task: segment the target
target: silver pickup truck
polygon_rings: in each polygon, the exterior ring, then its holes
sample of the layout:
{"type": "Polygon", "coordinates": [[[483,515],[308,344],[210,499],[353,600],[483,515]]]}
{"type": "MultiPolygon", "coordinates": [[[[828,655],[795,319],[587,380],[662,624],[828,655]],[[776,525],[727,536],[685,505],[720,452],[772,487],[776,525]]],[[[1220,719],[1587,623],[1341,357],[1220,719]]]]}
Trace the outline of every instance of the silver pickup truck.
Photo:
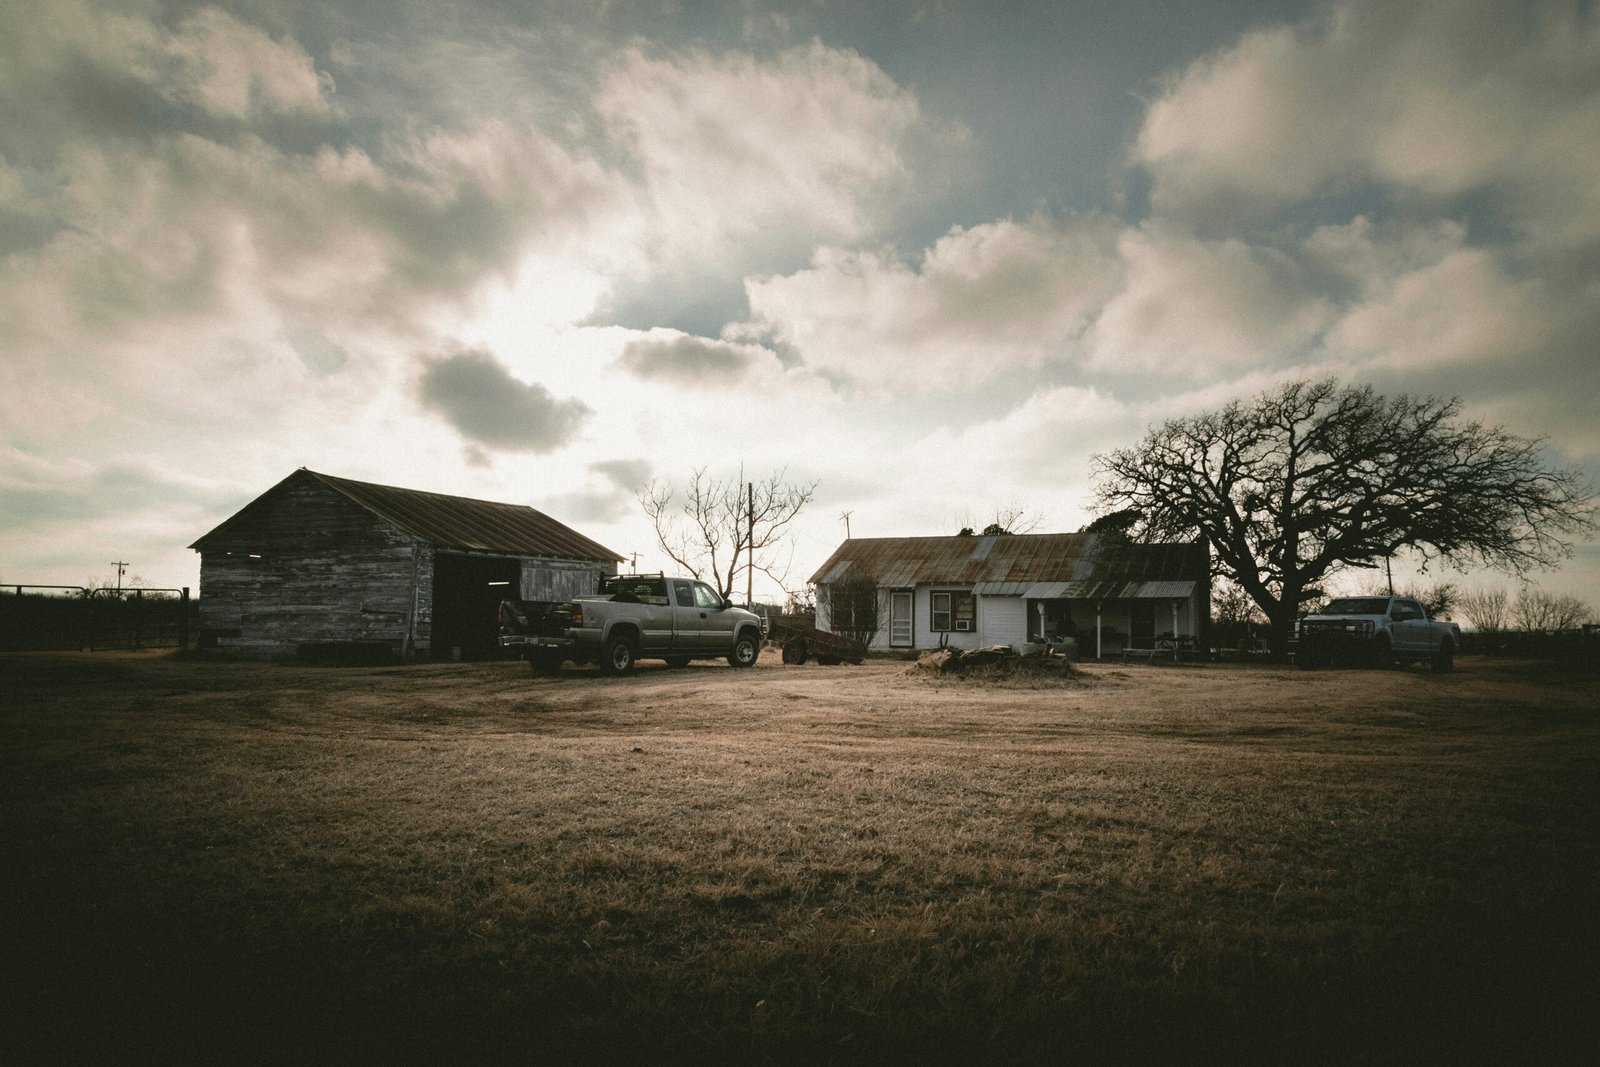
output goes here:
{"type": "Polygon", "coordinates": [[[607,674],[629,673],[640,658],[659,658],[676,667],[697,659],[725,658],[735,668],[755,665],[762,639],[762,618],[732,604],[707,584],[695,579],[648,574],[603,577],[598,592],[563,603],[504,601],[500,609],[500,646],[518,651],[536,672],[554,671],[565,661],[597,664],[607,674]]]}
{"type": "Polygon", "coordinates": [[[1300,624],[1296,661],[1303,670],[1332,665],[1365,665],[1379,668],[1425,660],[1439,673],[1452,671],[1454,654],[1460,646],[1460,629],[1452,622],[1431,620],[1419,602],[1409,597],[1367,596],[1336,598],[1317,612],[1304,618],[1300,624]]]}

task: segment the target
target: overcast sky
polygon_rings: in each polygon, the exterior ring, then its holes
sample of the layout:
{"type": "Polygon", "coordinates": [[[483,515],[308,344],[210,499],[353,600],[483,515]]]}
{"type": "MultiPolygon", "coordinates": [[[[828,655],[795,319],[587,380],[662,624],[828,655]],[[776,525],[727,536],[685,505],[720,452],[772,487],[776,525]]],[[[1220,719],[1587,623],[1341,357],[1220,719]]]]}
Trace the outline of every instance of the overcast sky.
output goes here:
{"type": "MultiPolygon", "coordinates": [[[[647,479],[778,469],[820,485],[796,537],[791,582],[799,585],[850,530],[857,536],[944,534],[1011,504],[1042,516],[1041,532],[1076,530],[1088,520],[1090,453],[1135,443],[1153,421],[1204,409],[1294,376],[1330,374],[1382,390],[1461,396],[1468,414],[1547,441],[1551,461],[1600,478],[1600,17],[1590,2],[1019,2],[593,3],[271,0],[214,4],[11,0],[0,7],[0,581],[80,583],[114,577],[115,558],[154,586],[197,585],[198,558],[184,547],[294,469],[536,506],[651,569],[663,565],[634,494],[647,479]]],[[[1600,602],[1600,551],[1589,545],[1544,585],[1600,602]]]]}

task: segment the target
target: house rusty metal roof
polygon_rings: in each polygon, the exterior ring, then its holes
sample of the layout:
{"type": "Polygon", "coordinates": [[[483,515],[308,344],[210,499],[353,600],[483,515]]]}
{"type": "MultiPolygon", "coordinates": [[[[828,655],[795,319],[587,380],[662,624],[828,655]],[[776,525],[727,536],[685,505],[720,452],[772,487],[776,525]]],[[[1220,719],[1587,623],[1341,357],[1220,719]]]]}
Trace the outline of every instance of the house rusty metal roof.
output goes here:
{"type": "Polygon", "coordinates": [[[336,492],[396,528],[443,549],[506,555],[581,560],[620,560],[625,558],[532,507],[466,498],[338,478],[301,468],[190,546],[202,551],[209,542],[293,481],[310,478],[336,492]]]}
{"type": "Polygon", "coordinates": [[[813,584],[832,584],[853,573],[870,575],[883,587],[908,587],[923,584],[972,586],[974,591],[991,595],[1016,595],[1039,599],[1071,598],[1184,597],[1209,576],[1209,554],[1204,541],[1155,544],[1126,544],[1088,533],[1009,535],[994,537],[957,536],[848,539],[838,547],[810,579],[813,584]]]}

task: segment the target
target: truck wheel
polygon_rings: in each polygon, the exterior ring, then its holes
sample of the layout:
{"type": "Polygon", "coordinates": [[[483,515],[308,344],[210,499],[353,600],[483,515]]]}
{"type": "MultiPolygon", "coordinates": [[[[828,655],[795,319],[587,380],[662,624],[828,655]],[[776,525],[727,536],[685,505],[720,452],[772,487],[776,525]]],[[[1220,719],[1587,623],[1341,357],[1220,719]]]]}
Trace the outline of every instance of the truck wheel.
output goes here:
{"type": "Polygon", "coordinates": [[[1391,641],[1388,635],[1380,635],[1373,639],[1371,650],[1371,667],[1381,670],[1387,669],[1394,665],[1391,641]]]}
{"type": "Polygon", "coordinates": [[[631,638],[625,634],[612,636],[606,644],[599,662],[602,672],[611,675],[626,675],[632,671],[637,657],[637,650],[631,638]]]}
{"type": "Polygon", "coordinates": [[[755,637],[747,632],[738,636],[728,656],[728,661],[731,666],[741,668],[753,667],[759,654],[759,646],[755,637]]]}
{"type": "Polygon", "coordinates": [[[1432,660],[1432,668],[1435,673],[1450,673],[1453,669],[1454,646],[1452,641],[1448,638],[1443,638],[1437,651],[1432,660]]]}

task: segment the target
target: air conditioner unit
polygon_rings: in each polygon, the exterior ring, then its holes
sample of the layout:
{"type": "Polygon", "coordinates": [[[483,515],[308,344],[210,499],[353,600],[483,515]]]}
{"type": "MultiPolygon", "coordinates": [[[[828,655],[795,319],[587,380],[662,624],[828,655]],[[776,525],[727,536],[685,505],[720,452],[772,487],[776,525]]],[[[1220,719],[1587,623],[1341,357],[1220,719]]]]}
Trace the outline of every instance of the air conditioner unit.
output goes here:
{"type": "Polygon", "coordinates": [[[956,631],[970,631],[972,628],[972,624],[971,620],[964,620],[956,620],[955,627],[956,631]]]}

